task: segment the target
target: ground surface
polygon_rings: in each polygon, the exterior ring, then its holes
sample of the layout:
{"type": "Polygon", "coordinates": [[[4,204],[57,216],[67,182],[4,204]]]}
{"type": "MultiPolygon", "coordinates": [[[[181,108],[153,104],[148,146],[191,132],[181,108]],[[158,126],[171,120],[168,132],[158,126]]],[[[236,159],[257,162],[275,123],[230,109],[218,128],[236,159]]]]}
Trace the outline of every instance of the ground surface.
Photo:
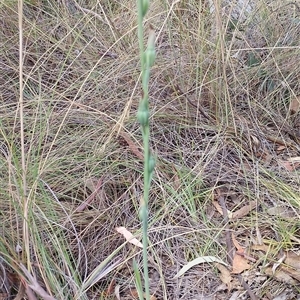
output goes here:
{"type": "MultiPolygon", "coordinates": [[[[152,183],[149,212],[149,256],[151,292],[156,299],[299,299],[300,264],[299,233],[300,181],[300,119],[299,115],[300,95],[300,6],[288,1],[261,1],[249,6],[238,1],[231,6],[224,1],[152,1],[145,28],[151,23],[156,33],[156,60],[150,78],[151,147],[157,161],[152,183]],[[205,260],[176,277],[182,267],[197,258],[205,260]]],[[[135,1],[43,1],[29,0],[24,2],[23,41],[24,106],[20,112],[19,93],[19,32],[17,6],[11,1],[0,2],[1,31],[0,36],[0,166],[1,170],[0,191],[0,299],[34,299],[31,293],[42,296],[38,286],[57,299],[135,299],[136,293],[133,270],[133,258],[142,269],[140,249],[125,240],[114,228],[123,226],[140,239],[141,235],[138,212],[143,190],[143,155],[141,135],[136,113],[141,95],[139,58],[135,1]],[[86,278],[108,257],[107,273],[95,272],[100,277],[91,284],[86,278]],[[30,274],[35,275],[38,281],[29,287],[30,274]],[[27,274],[20,263],[32,272],[27,274]],[[25,165],[21,165],[22,149],[25,165]]]]}

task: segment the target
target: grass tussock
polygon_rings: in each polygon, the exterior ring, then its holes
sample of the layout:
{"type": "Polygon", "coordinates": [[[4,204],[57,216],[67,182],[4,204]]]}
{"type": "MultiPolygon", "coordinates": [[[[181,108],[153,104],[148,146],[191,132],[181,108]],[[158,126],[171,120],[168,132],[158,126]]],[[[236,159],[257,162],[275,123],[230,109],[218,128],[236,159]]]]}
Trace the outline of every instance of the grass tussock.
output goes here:
{"type": "MultiPolygon", "coordinates": [[[[149,84],[151,145],[156,161],[149,198],[149,265],[150,291],[158,299],[227,299],[235,292],[247,299],[241,284],[235,283],[232,289],[222,289],[220,276],[214,264],[205,264],[192,268],[184,276],[174,280],[175,275],[184,264],[200,256],[214,256],[226,261],[228,252],[225,236],[227,224],[242,246],[251,248],[253,244],[272,244],[272,251],[256,256],[250,270],[242,273],[252,292],[260,299],[272,299],[286,290],[291,298],[298,293],[297,283],[282,283],[276,276],[264,271],[286,251],[298,252],[300,191],[299,164],[300,138],[299,99],[300,93],[299,6],[289,1],[243,1],[155,1],[151,5],[145,21],[146,34],[151,23],[156,33],[156,58],[149,84]],[[256,204],[256,209],[228,223],[212,203],[224,196],[227,210],[236,211],[253,200],[256,204]],[[254,274],[265,281],[261,285],[252,279],[254,274]]],[[[114,230],[123,225],[140,240],[142,232],[138,215],[143,189],[142,135],[136,117],[141,94],[136,2],[132,1],[24,1],[22,30],[23,34],[23,60],[19,62],[19,41],[18,8],[14,1],[4,0],[0,5],[0,151],[0,275],[1,279],[0,296],[5,299],[16,297],[30,299],[30,293],[51,299],[113,299],[115,285],[119,288],[122,299],[132,299],[136,290],[132,263],[134,258],[142,269],[142,253],[114,230]],[[19,87],[19,65],[23,67],[23,92],[19,87]],[[19,93],[23,94],[22,113],[20,117],[19,93]],[[36,277],[36,283],[30,282],[30,275],[36,277]]]]}

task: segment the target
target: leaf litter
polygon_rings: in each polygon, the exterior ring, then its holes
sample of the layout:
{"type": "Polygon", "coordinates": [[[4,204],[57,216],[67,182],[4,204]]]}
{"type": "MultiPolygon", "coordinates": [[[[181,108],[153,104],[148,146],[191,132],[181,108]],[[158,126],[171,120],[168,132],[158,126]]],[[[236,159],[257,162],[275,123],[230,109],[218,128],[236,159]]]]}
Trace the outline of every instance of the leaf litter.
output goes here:
{"type": "MultiPolygon", "coordinates": [[[[233,282],[241,274],[257,295],[265,294],[268,299],[277,299],[273,290],[288,287],[277,283],[276,272],[282,271],[297,283],[297,261],[287,263],[288,254],[276,269],[272,272],[276,251],[297,251],[297,243],[280,242],[289,236],[283,234],[281,226],[293,236],[292,242],[299,238],[298,231],[291,231],[296,223],[291,218],[288,224],[281,225],[283,215],[268,211],[270,205],[269,194],[276,202],[283,201],[288,208],[290,199],[297,201],[293,193],[299,193],[299,160],[299,139],[297,140],[297,116],[299,112],[298,89],[298,65],[293,63],[296,57],[292,47],[285,45],[278,55],[276,46],[270,50],[253,44],[259,42],[259,32],[245,26],[243,35],[252,37],[238,42],[225,40],[225,49],[244,49],[236,54],[241,68],[228,61],[220,73],[214,68],[215,60],[201,59],[195,42],[196,36],[185,35],[186,43],[182,43],[183,37],[171,28],[160,30],[160,60],[154,69],[151,96],[153,100],[153,143],[161,163],[157,169],[157,176],[153,184],[150,216],[153,221],[149,238],[154,245],[151,249],[160,260],[161,280],[166,280],[157,299],[174,299],[183,292],[185,299],[201,298],[201,287],[207,294],[218,280],[211,272],[209,279],[204,277],[184,280],[190,270],[185,273],[176,284],[170,283],[176,269],[189,259],[183,256],[192,251],[193,258],[199,247],[209,253],[214,247],[207,246],[208,240],[222,247],[214,257],[226,257],[227,252],[235,251],[233,257],[244,257],[252,267],[237,274],[230,273],[233,282]],[[207,221],[201,209],[212,204],[201,195],[203,187],[187,190],[174,174],[178,170],[185,171],[204,182],[203,189],[214,191],[227,184],[228,191],[242,196],[239,204],[231,195],[224,195],[224,210],[220,205],[207,221]],[[190,75],[194,62],[199,60],[207,75],[200,84],[190,75]],[[244,63],[249,52],[264,56],[262,64],[252,67],[244,63]],[[228,232],[227,239],[233,243],[232,233],[246,245],[241,248],[224,246],[224,231],[228,232]],[[179,75],[174,63],[167,58],[179,55],[183,64],[179,75]],[[253,231],[258,236],[258,229],[261,233],[260,245],[253,245],[253,231]],[[198,230],[206,232],[205,238],[190,233],[198,230]],[[270,289],[262,282],[257,284],[252,277],[266,280],[270,289]],[[262,263],[261,269],[249,258],[255,258],[262,263]],[[194,200],[194,207],[185,205],[190,199],[194,200]],[[267,239],[277,247],[262,244],[267,239]],[[168,29],[175,33],[170,42],[168,29]],[[219,76],[226,84],[218,86],[219,76]],[[283,86],[283,74],[289,74],[283,86]],[[169,193],[173,183],[176,193],[169,193]],[[230,111],[221,108],[223,101],[230,111]],[[188,213],[195,207],[193,217],[188,213]],[[262,272],[267,269],[268,279],[262,272]],[[159,215],[162,206],[165,212],[159,215]],[[256,78],[258,73],[264,78],[256,78]],[[285,102],[280,98],[283,93],[285,102]],[[266,82],[272,83],[266,88],[266,82]]],[[[126,238],[111,234],[121,221],[125,228],[136,228],[139,224],[136,215],[135,195],[139,195],[142,187],[140,161],[143,157],[140,145],[140,133],[135,130],[134,117],[136,108],[133,99],[138,98],[135,87],[138,77],[135,73],[136,58],[133,51],[122,51],[128,47],[134,47],[136,36],[132,39],[126,28],[136,22],[131,19],[132,8],[125,4],[120,10],[127,18],[111,15],[104,2],[103,9],[119,32],[128,42],[120,38],[121,49],[114,32],[105,36],[105,30],[98,31],[93,20],[87,19],[92,10],[77,10],[74,17],[86,12],[84,24],[78,23],[80,27],[86,28],[84,40],[90,41],[78,59],[72,60],[70,49],[82,47],[82,40],[76,28],[63,27],[66,22],[60,22],[60,30],[68,32],[68,37],[76,39],[64,48],[54,42],[49,56],[46,41],[37,42],[29,33],[25,59],[33,62],[34,68],[24,61],[25,73],[29,69],[31,82],[26,88],[32,92],[39,91],[40,111],[44,111],[44,105],[59,111],[59,116],[68,115],[72,118],[80,113],[84,118],[70,129],[69,120],[60,122],[56,115],[51,115],[50,131],[67,133],[59,136],[57,141],[53,141],[56,151],[47,153],[47,147],[41,149],[52,159],[44,165],[51,165],[50,169],[43,169],[41,173],[51,179],[62,204],[79,203],[80,217],[98,216],[95,222],[88,222],[82,227],[76,217],[72,220],[83,247],[78,246],[69,230],[66,234],[68,251],[77,262],[83,279],[88,263],[92,281],[85,282],[87,287],[97,282],[96,294],[113,268],[98,268],[99,261],[104,261],[126,238]],[[104,175],[111,178],[112,185],[101,185],[93,197],[82,196],[74,185],[78,176],[82,178],[100,178],[104,175]],[[102,38],[105,45],[113,45],[112,52],[118,67],[99,60],[99,45],[95,44],[94,32],[102,38]],[[119,133],[125,144],[111,138],[103,151],[97,150],[108,134],[117,135],[112,129],[122,119],[119,133]],[[64,105],[73,100],[72,104],[76,109],[64,109],[64,105]],[[129,200],[120,197],[128,190],[132,196],[129,200]],[[102,200],[101,210],[94,203],[102,200]],[[94,66],[100,67],[101,72],[94,72],[94,66]],[[83,123],[87,130],[80,130],[83,123]],[[81,162],[76,156],[85,158],[81,162]]],[[[15,91],[10,83],[18,80],[10,70],[18,70],[17,49],[12,45],[18,45],[12,34],[1,33],[9,38],[12,51],[5,51],[10,57],[3,56],[4,64],[2,80],[8,88],[2,96],[3,105],[1,118],[4,125],[15,119],[15,111],[5,109],[15,102],[15,91]]],[[[190,18],[191,14],[205,18],[197,5],[183,9],[188,15],[180,14],[182,4],[177,1],[172,14],[157,5],[159,15],[164,14],[172,23],[174,17],[184,25],[187,19],[191,29],[196,18],[190,18]]],[[[52,20],[60,20],[56,12],[66,12],[69,8],[52,10],[46,26],[40,27],[47,15],[40,18],[38,23],[27,20],[26,26],[33,25],[47,36],[53,36],[52,20]]],[[[272,1],[266,7],[279,23],[286,12],[283,2],[272,1]]],[[[286,35],[293,40],[291,31],[284,31],[284,24],[271,36],[267,35],[268,44],[275,45],[286,35]]],[[[130,285],[132,280],[130,269],[115,273],[118,284],[130,285]]],[[[239,289],[231,294],[219,294],[200,299],[236,299],[242,296],[239,289]]],[[[14,235],[17,225],[8,217],[3,224],[5,237],[10,229],[14,235]]],[[[4,16],[2,31],[6,31],[14,13],[9,12],[9,23],[4,16]]],[[[44,199],[37,192],[36,207],[42,209],[44,204],[37,198],[44,199]]],[[[133,248],[130,243],[124,243],[124,256],[133,248]]],[[[61,264],[55,260],[56,252],[53,248],[53,268],[61,264]]],[[[65,274],[64,286],[68,287],[70,276],[65,274]]],[[[11,216],[19,213],[1,207],[0,211],[9,211],[11,216]]],[[[58,217],[64,220],[66,216],[57,209],[58,217]]],[[[287,8],[295,14],[294,6],[291,2],[287,8]]],[[[7,166],[3,163],[2,174],[6,176],[7,166]]],[[[40,212],[51,218],[46,208],[40,212]]],[[[11,127],[8,132],[16,132],[19,128],[11,127]]],[[[260,30],[273,28],[269,23],[260,30]]],[[[228,260],[228,270],[235,264],[228,260]]],[[[223,268],[223,273],[225,282],[228,275],[223,268]]],[[[45,10],[40,3],[36,9],[45,10]]],[[[153,20],[158,29],[161,24],[153,20]]],[[[208,263],[200,263],[203,269],[208,263]]],[[[90,297],[99,299],[99,294],[90,297]]],[[[25,5],[27,15],[31,13],[25,5]]],[[[289,30],[293,22],[288,21],[289,30]]],[[[1,205],[7,203],[6,196],[1,205]]],[[[92,186],[91,193],[97,190],[92,186]]]]}

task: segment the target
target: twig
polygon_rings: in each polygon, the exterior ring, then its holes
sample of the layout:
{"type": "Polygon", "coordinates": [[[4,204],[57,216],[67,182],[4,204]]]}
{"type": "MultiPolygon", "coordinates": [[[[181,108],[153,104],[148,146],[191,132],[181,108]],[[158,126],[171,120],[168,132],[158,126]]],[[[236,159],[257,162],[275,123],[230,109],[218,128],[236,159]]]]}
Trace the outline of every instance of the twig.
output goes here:
{"type": "Polygon", "coordinates": [[[235,249],[232,240],[230,230],[228,222],[229,222],[229,219],[224,196],[220,196],[218,199],[218,200],[223,212],[223,214],[225,225],[225,236],[227,251],[227,257],[228,261],[232,266],[233,258],[233,254],[235,249]]]}
{"type": "Polygon", "coordinates": [[[139,159],[144,160],[144,156],[142,152],[140,151],[136,145],[132,140],[128,134],[123,131],[119,134],[123,137],[127,143],[130,149],[139,159]]]}
{"type": "Polygon", "coordinates": [[[247,292],[249,296],[251,299],[252,300],[257,300],[259,299],[251,290],[249,286],[244,280],[242,276],[243,275],[238,274],[238,278],[240,283],[241,283],[243,287],[247,292]]]}
{"type": "MultiPolygon", "coordinates": [[[[232,264],[233,260],[233,254],[235,249],[233,243],[228,222],[229,221],[228,214],[225,202],[225,200],[224,196],[219,196],[218,200],[223,212],[223,215],[225,223],[225,235],[227,251],[227,258],[229,263],[232,264]]],[[[259,300],[256,296],[251,290],[248,284],[244,281],[243,277],[239,274],[238,275],[238,279],[241,284],[248,294],[251,299],[252,300],[259,300]]]]}
{"type": "Polygon", "coordinates": [[[191,105],[199,110],[202,115],[202,116],[211,121],[212,119],[202,108],[200,105],[195,105],[191,100],[186,94],[187,93],[183,92],[181,88],[177,85],[176,88],[186,99],[191,105]]]}
{"type": "Polygon", "coordinates": [[[94,191],[92,192],[90,196],[88,196],[86,200],[79,206],[77,208],[75,211],[76,212],[81,212],[86,209],[89,204],[94,200],[97,194],[102,186],[103,180],[104,177],[102,176],[97,183],[97,184],[94,191]]]}

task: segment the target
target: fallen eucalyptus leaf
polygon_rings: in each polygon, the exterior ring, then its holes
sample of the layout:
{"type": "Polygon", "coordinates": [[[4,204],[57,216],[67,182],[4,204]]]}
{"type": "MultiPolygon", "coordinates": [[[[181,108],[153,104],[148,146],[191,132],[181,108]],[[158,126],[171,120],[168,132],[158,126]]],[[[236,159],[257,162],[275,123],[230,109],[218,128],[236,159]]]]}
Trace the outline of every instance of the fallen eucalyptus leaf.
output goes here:
{"type": "Polygon", "coordinates": [[[134,245],[138,247],[143,248],[143,244],[134,237],[130,231],[129,231],[124,227],[117,227],[116,230],[118,232],[124,236],[127,241],[134,245]]]}
{"type": "Polygon", "coordinates": [[[224,265],[228,266],[226,263],[219,259],[213,256],[202,256],[204,257],[199,257],[193,260],[188,263],[175,275],[173,279],[176,279],[183,275],[186,272],[191,268],[196,265],[203,263],[208,263],[217,262],[224,265]]]}

